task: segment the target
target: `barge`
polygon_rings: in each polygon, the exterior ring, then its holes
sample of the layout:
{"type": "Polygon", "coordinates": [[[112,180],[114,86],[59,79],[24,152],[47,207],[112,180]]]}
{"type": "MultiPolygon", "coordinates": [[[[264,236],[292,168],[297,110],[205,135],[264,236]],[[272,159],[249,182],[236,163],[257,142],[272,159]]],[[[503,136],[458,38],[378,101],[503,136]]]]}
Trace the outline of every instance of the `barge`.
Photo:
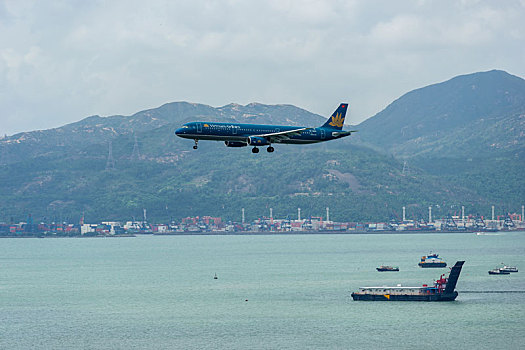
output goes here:
{"type": "Polygon", "coordinates": [[[443,273],[438,280],[434,282],[433,286],[424,285],[420,287],[404,287],[400,285],[388,287],[389,286],[375,287],[361,287],[358,292],[351,293],[353,300],[374,301],[454,301],[459,293],[455,289],[464,261],[457,261],[455,265],[451,269],[450,273],[447,278],[443,273]]]}

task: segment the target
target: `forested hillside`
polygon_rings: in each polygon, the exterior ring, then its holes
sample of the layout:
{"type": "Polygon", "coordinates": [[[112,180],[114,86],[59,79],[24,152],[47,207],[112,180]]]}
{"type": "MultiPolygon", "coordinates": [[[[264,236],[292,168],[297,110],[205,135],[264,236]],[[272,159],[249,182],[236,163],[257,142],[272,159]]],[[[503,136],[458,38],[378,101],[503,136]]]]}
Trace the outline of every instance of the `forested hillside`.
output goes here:
{"type": "Polygon", "coordinates": [[[304,216],[323,216],[328,206],[333,220],[347,221],[386,220],[400,215],[402,206],[406,206],[409,218],[426,217],[427,207],[432,204],[434,215],[441,216],[457,212],[463,204],[469,212],[489,216],[491,205],[496,205],[500,211],[519,211],[525,199],[523,175],[525,171],[524,144],[525,94],[522,80],[499,70],[465,76],[410,92],[358,127],[359,132],[347,138],[316,145],[275,145],[276,152],[252,154],[249,148],[226,148],[222,142],[202,141],[198,150],[192,150],[193,142],[175,136],[173,131],[186,121],[201,120],[311,126],[320,126],[327,118],[290,105],[265,105],[254,103],[244,106],[232,104],[219,108],[183,102],[171,103],[130,116],[92,117],[55,129],[22,133],[0,140],[0,221],[25,220],[30,213],[37,220],[66,220],[77,223],[83,212],[87,221],[124,220],[142,216],[143,208],[147,209],[149,220],[160,221],[198,215],[211,215],[239,221],[242,207],[248,220],[268,214],[271,207],[275,217],[296,217],[299,206],[304,216]]]}

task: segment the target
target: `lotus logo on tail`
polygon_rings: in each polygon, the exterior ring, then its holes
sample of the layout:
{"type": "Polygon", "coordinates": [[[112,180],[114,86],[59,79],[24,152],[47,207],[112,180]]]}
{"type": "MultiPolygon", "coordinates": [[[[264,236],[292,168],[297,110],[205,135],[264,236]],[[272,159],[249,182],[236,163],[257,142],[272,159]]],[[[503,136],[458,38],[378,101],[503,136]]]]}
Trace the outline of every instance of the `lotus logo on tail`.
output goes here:
{"type": "Polygon", "coordinates": [[[331,117],[333,118],[329,124],[329,125],[342,128],[343,126],[344,118],[343,118],[341,113],[337,113],[331,117]]]}

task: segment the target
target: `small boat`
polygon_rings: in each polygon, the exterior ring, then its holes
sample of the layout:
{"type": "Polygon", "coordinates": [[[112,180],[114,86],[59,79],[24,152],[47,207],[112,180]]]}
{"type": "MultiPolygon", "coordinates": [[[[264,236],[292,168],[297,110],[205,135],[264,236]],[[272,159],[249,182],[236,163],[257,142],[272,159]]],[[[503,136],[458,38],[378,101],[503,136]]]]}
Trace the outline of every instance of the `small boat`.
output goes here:
{"type": "Polygon", "coordinates": [[[517,267],[512,266],[508,266],[504,265],[504,266],[499,268],[500,271],[503,271],[511,273],[518,272],[518,271],[517,267]]]}
{"type": "Polygon", "coordinates": [[[475,234],[478,236],[496,236],[501,234],[496,230],[486,230],[484,231],[476,232],[475,234]]]}
{"type": "Polygon", "coordinates": [[[440,258],[439,257],[437,253],[431,253],[426,256],[421,257],[421,261],[417,264],[421,267],[424,268],[434,268],[445,267],[447,266],[446,262],[445,262],[440,258]]]}
{"type": "Polygon", "coordinates": [[[214,279],[218,279],[217,274],[215,272],[214,279]]]}
{"type": "Polygon", "coordinates": [[[376,268],[377,271],[399,271],[399,267],[395,266],[383,266],[383,265],[381,266],[376,268]]]}
{"type": "Polygon", "coordinates": [[[511,273],[506,271],[499,269],[501,268],[496,268],[491,270],[490,271],[489,269],[488,274],[493,275],[508,275],[511,273]]]}

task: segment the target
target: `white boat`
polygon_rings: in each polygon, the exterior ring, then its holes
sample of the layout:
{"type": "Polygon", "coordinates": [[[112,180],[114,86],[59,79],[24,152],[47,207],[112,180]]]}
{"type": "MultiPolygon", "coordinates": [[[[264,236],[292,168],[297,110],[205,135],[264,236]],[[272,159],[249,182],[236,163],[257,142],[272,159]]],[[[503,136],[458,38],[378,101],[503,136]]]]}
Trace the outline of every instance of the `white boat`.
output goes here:
{"type": "Polygon", "coordinates": [[[508,266],[504,265],[503,267],[499,268],[500,271],[509,272],[509,273],[512,272],[518,272],[518,271],[517,267],[513,266],[508,266]]]}

